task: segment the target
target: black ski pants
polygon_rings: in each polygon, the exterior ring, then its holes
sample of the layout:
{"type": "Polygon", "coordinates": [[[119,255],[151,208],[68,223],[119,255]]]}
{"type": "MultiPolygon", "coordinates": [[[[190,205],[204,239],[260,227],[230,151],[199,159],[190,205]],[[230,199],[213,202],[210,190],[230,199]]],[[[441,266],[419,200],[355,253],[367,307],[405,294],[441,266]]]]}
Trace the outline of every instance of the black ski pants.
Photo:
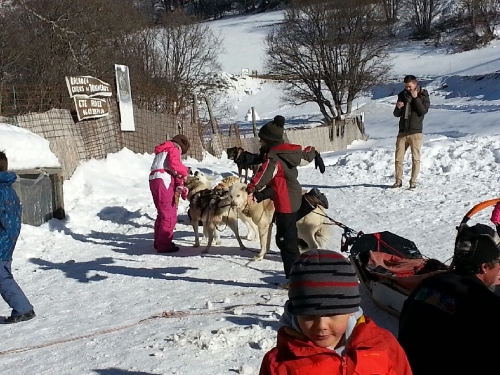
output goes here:
{"type": "Polygon", "coordinates": [[[300,255],[298,243],[297,220],[297,212],[291,213],[285,213],[275,212],[276,238],[276,244],[280,251],[283,263],[286,279],[288,279],[293,265],[300,255]]]}

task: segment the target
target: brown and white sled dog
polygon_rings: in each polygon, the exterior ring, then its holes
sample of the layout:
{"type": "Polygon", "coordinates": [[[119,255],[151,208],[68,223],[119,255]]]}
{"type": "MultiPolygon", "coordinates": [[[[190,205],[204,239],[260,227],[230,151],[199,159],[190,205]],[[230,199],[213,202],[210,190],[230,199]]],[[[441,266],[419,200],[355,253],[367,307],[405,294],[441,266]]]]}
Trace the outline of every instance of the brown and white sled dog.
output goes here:
{"type": "MultiPolygon", "coordinates": [[[[274,205],[272,201],[268,199],[258,203],[247,204],[248,193],[246,191],[247,185],[243,183],[236,183],[230,187],[229,192],[232,200],[232,204],[237,207],[239,217],[244,216],[250,217],[256,226],[259,235],[260,245],[260,252],[252,259],[261,261],[269,249],[271,240],[272,220],[274,213],[274,205]]],[[[323,247],[327,243],[329,236],[326,215],[322,206],[317,206],[314,210],[297,222],[298,238],[307,243],[307,247],[300,250],[302,251],[323,247]]]]}
{"type": "MultiPolygon", "coordinates": [[[[203,236],[202,240],[206,240],[207,244],[203,252],[207,254],[214,240],[217,245],[221,244],[220,233],[227,226],[232,230],[236,237],[241,249],[245,249],[238,231],[238,219],[235,209],[231,207],[231,201],[228,190],[231,185],[239,181],[238,176],[230,176],[225,178],[214,187],[210,189],[210,182],[202,172],[195,172],[193,176],[189,177],[186,184],[190,190],[189,204],[188,215],[194,231],[195,239],[194,247],[200,247],[199,228],[200,223],[203,228],[203,236]],[[194,183],[195,179],[199,183],[194,183]]],[[[251,233],[257,234],[256,228],[251,220],[245,217],[241,219],[247,226],[249,234],[246,239],[252,239],[251,233]]]]}
{"type": "Polygon", "coordinates": [[[188,201],[191,201],[192,197],[197,193],[203,190],[211,188],[211,181],[203,172],[199,171],[192,172],[191,169],[189,174],[184,185],[188,188],[188,195],[187,197],[188,201]]]}
{"type": "Polygon", "coordinates": [[[212,189],[203,190],[194,195],[190,202],[189,211],[190,222],[194,230],[195,240],[194,247],[200,247],[199,230],[199,224],[201,221],[203,228],[203,235],[207,240],[207,244],[202,253],[207,253],[212,245],[213,241],[217,244],[221,243],[219,232],[227,226],[234,232],[241,249],[246,249],[238,233],[238,220],[236,214],[231,205],[231,198],[227,188],[217,186],[212,189]]]}

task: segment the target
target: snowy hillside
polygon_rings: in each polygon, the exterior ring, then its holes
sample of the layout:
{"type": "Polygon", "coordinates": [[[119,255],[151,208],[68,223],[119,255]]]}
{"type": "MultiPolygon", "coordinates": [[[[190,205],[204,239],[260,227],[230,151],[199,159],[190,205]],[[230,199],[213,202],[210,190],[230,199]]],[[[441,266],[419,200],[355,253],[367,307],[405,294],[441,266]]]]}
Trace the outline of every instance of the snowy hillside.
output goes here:
{"type": "MultiPolygon", "coordinates": [[[[2,371],[9,374],[67,375],[80,374],[126,375],[139,374],[213,375],[232,374],[256,375],[265,352],[275,344],[277,324],[288,294],[274,285],[284,280],[281,260],[275,245],[262,262],[252,262],[258,243],[245,241],[250,250],[240,251],[230,229],[221,228],[222,245],[212,247],[209,255],[201,257],[201,249],[192,247],[194,241],[193,230],[187,223],[187,202],[181,200],[175,236],[181,251],[171,255],[155,254],[153,247],[153,225],[156,213],[148,186],[148,176],[153,154],[136,154],[124,149],[104,160],[91,160],[81,165],[64,185],[66,221],[53,220],[39,227],[24,225],[14,255],[13,274],[35,307],[37,317],[29,322],[3,326],[0,353],[2,371]]],[[[498,53],[499,41],[489,47],[459,55],[448,55],[443,51],[421,45],[401,45],[392,51],[394,81],[375,89],[357,101],[358,111],[364,111],[369,141],[353,143],[348,150],[324,154],[326,172],[322,175],[310,165],[299,168],[299,179],[305,188],[318,187],[330,201],[328,216],[352,228],[366,233],[388,230],[414,241],[423,254],[445,261],[451,257],[456,225],[475,203],[500,196],[500,149],[498,75],[500,64],[498,53]],[[394,179],[394,149],[398,123],[392,114],[397,92],[403,87],[400,82],[405,74],[416,74],[431,94],[431,109],[425,119],[421,174],[417,190],[387,189],[394,179]]],[[[279,12],[214,22],[225,33],[224,75],[233,82],[228,99],[235,109],[235,120],[248,125],[247,111],[254,106],[262,123],[278,114],[284,115],[290,123],[318,123],[321,117],[313,106],[291,108],[280,103],[278,85],[248,78],[233,80],[229,75],[239,74],[239,68],[261,69],[261,40],[267,28],[279,20],[279,12]]],[[[233,161],[206,156],[202,163],[188,158],[186,165],[207,173],[215,183],[237,171],[233,161]]],[[[363,294],[362,307],[380,325],[396,333],[398,320],[377,308],[363,294]]],[[[9,132],[0,130],[0,149],[6,148],[14,161],[21,156],[10,145],[9,132]]],[[[327,248],[339,250],[341,229],[332,224],[327,248]]],[[[408,186],[411,162],[408,154],[405,163],[404,187],[408,186]]],[[[471,220],[488,223],[489,212],[481,212],[471,220]]],[[[0,315],[10,315],[7,304],[0,304],[0,315]]]]}

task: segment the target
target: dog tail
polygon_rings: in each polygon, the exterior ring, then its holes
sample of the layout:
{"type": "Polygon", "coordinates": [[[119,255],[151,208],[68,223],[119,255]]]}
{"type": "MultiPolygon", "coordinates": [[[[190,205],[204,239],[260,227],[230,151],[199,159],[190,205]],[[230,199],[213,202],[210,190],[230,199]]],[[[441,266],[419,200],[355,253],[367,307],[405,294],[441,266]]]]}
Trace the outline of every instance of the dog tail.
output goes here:
{"type": "Polygon", "coordinates": [[[323,223],[315,234],[315,238],[320,247],[321,248],[325,248],[330,238],[330,227],[327,223],[323,223]]]}

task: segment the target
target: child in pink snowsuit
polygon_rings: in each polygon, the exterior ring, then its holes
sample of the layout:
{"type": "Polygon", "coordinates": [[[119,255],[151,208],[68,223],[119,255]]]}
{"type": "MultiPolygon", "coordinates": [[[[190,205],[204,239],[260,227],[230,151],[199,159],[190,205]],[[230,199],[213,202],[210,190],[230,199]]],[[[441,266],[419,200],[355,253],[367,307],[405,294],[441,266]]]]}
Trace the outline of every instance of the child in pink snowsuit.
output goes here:
{"type": "Polygon", "coordinates": [[[173,234],[177,219],[177,210],[176,193],[186,200],[188,191],[184,185],[184,181],[188,174],[188,169],[181,161],[181,154],[185,154],[188,150],[190,145],[188,139],[183,135],[177,135],[170,140],[155,146],[155,157],[151,166],[151,171],[149,177],[149,183],[154,203],[157,209],[157,216],[154,227],[154,247],[158,253],[175,252],[180,249],[173,243],[173,234]]]}

